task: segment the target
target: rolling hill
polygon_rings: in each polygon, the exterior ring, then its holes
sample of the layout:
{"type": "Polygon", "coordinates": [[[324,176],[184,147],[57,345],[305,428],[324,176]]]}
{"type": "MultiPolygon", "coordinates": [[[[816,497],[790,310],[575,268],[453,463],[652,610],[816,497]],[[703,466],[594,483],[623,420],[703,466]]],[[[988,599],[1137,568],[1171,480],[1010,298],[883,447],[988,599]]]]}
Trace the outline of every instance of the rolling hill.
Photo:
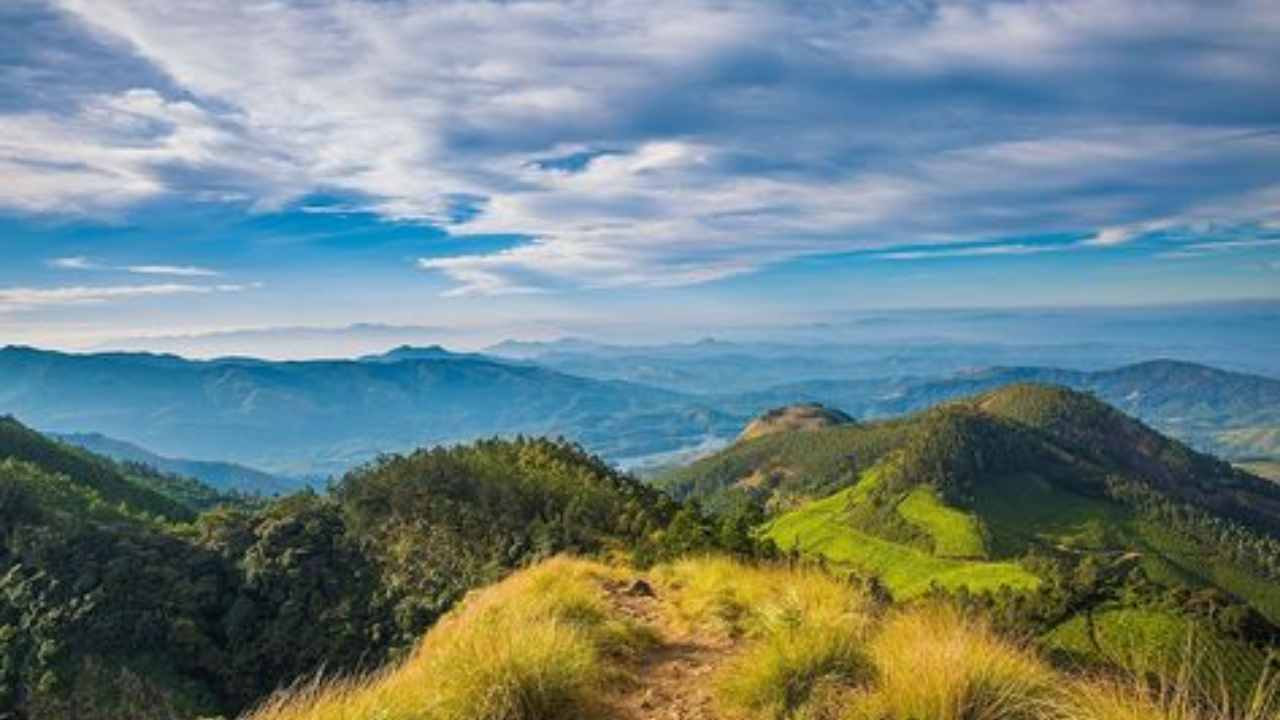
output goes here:
{"type": "Polygon", "coordinates": [[[656,481],[669,492],[729,515],[764,513],[759,531],[786,555],[872,578],[898,601],[936,596],[985,598],[976,604],[1017,620],[1017,627],[1034,629],[1046,651],[1068,663],[1176,667],[1192,637],[1207,647],[1227,685],[1243,693],[1276,647],[1280,622],[1280,487],[1164,436],[1089,395],[1057,386],[1014,384],[894,419],[783,432],[748,438],[656,481]]]}
{"type": "Polygon", "coordinates": [[[1032,587],[1038,581],[1023,561],[1031,555],[1137,560],[1147,577],[1220,589],[1241,598],[1274,619],[1280,619],[1280,566],[1276,563],[1280,522],[1280,488],[1166,437],[1092,397],[1063,388],[1025,384],[1006,387],[900,418],[747,439],[657,481],[680,498],[693,498],[722,513],[753,505],[772,518],[763,531],[785,551],[825,558],[881,577],[898,596],[919,595],[935,585],[976,590],[1032,587]]]}

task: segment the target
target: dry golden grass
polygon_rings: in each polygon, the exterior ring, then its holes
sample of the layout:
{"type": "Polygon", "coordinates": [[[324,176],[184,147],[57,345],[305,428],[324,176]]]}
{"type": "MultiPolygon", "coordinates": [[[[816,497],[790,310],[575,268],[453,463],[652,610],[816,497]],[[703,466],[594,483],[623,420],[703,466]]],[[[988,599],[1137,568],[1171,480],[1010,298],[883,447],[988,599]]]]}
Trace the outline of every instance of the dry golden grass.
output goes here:
{"type": "Polygon", "coordinates": [[[599,565],[558,558],[472,596],[434,628],[411,658],[399,666],[362,679],[314,684],[280,695],[249,716],[249,720],[561,720],[590,716],[604,688],[616,675],[613,659],[640,653],[649,638],[643,630],[614,616],[599,583],[610,571],[599,565]]]}
{"type": "Polygon", "coordinates": [[[1197,688],[1192,663],[1187,663],[1177,677],[1156,681],[1133,678],[1124,679],[1110,678],[1078,679],[1067,684],[1067,690],[1058,696],[1052,715],[1053,720],[1275,720],[1280,717],[1280,679],[1273,673],[1260,678],[1253,693],[1247,698],[1241,699],[1225,688],[1215,692],[1206,688],[1197,688]]]}
{"type": "Polygon", "coordinates": [[[655,569],[655,575],[673,603],[678,619],[690,629],[743,640],[740,652],[726,663],[717,676],[717,701],[723,713],[734,717],[780,719],[822,716],[837,705],[841,692],[864,683],[873,675],[865,638],[872,619],[868,603],[857,590],[817,570],[799,570],[773,566],[751,566],[721,558],[701,558],[655,569]]]}
{"type": "Polygon", "coordinates": [[[1046,717],[1057,679],[1054,673],[1033,655],[995,633],[988,627],[945,607],[917,607],[900,612],[887,619],[872,641],[872,654],[880,675],[872,689],[853,700],[848,717],[871,720],[1035,720],[1046,717]]]}
{"type": "Polygon", "coordinates": [[[780,566],[754,566],[719,557],[709,557],[682,561],[653,569],[653,577],[668,591],[664,594],[672,599],[678,621],[693,629],[716,633],[733,638],[766,636],[781,627],[794,627],[800,624],[852,627],[861,632],[872,622],[868,600],[854,588],[817,569],[793,569],[780,566]]]}
{"type": "MultiPolygon", "coordinates": [[[[1251,700],[1212,700],[1213,694],[1195,686],[1193,671],[1157,684],[1144,680],[1078,676],[1050,669],[1031,651],[951,608],[925,605],[900,609],[879,618],[858,590],[819,571],[751,566],[725,559],[705,558],[658,567],[649,575],[679,632],[719,638],[716,645],[734,649],[716,675],[718,709],[725,717],[740,720],[1277,720],[1280,716],[1280,682],[1267,677],[1251,700]]],[[[413,656],[399,665],[360,679],[332,680],[299,687],[266,703],[245,720],[603,720],[611,715],[601,703],[626,670],[655,642],[651,632],[629,620],[611,603],[603,584],[636,576],[598,563],[557,558],[472,595],[430,632],[413,656]]],[[[667,718],[662,707],[653,707],[652,718],[667,718]]]]}

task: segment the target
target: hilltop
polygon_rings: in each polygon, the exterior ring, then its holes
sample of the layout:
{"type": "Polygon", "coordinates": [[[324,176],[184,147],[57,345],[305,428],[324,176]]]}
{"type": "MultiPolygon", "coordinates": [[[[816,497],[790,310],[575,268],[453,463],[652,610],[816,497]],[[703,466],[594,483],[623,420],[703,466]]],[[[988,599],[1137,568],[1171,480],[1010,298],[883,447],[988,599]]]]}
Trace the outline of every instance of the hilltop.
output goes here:
{"type": "Polygon", "coordinates": [[[850,424],[854,422],[852,417],[840,411],[825,407],[816,403],[805,403],[771,410],[752,421],[738,436],[739,441],[776,434],[820,429],[850,424]]]}

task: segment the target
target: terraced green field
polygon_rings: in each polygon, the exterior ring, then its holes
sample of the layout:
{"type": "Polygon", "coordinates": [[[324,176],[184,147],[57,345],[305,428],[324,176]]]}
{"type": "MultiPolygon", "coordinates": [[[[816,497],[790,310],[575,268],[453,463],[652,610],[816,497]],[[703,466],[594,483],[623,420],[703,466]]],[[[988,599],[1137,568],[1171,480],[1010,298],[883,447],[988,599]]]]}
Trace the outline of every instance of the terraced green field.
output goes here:
{"type": "Polygon", "coordinates": [[[980,522],[974,515],[945,505],[932,488],[925,486],[920,486],[911,491],[897,506],[897,511],[904,519],[928,533],[931,537],[934,545],[934,555],[942,558],[979,559],[988,557],[986,543],[980,522]]]}
{"type": "MultiPolygon", "coordinates": [[[[964,587],[974,591],[995,590],[1003,586],[1015,589],[1032,589],[1040,583],[1040,579],[1014,562],[993,562],[937,557],[919,549],[873,536],[855,529],[847,520],[847,509],[858,499],[860,484],[781,516],[767,526],[766,535],[785,551],[794,549],[807,556],[818,557],[878,576],[896,597],[904,599],[923,594],[933,584],[952,589],[964,587]]],[[[947,516],[949,532],[955,533],[955,518],[947,516]]],[[[926,513],[936,526],[939,513],[926,513]]]]}

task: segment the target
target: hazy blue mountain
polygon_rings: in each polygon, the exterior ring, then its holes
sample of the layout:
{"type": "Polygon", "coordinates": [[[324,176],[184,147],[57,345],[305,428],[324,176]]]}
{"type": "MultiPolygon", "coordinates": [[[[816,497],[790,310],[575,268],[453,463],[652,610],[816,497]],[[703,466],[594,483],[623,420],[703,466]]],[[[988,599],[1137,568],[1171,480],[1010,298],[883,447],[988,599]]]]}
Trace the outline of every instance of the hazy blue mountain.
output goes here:
{"type": "Polygon", "coordinates": [[[143,464],[162,472],[193,478],[222,491],[231,491],[266,496],[286,494],[305,486],[305,481],[272,474],[243,465],[229,462],[171,458],[157,454],[135,444],[109,437],[99,433],[71,433],[67,434],[53,434],[59,440],[120,462],[143,464]]]}
{"type": "Polygon", "coordinates": [[[536,364],[579,376],[635,382],[693,394],[747,393],[817,378],[831,378],[881,381],[885,378],[940,376],[992,365],[1051,365],[1084,369],[1101,369],[1151,357],[1137,352],[1099,344],[1018,346],[1014,345],[921,341],[888,344],[744,343],[708,339],[692,343],[643,346],[604,345],[574,338],[546,343],[500,343],[485,350],[492,356],[536,364]]]}
{"type": "Polygon", "coordinates": [[[740,419],[723,415],[682,394],[626,383],[581,378],[546,369],[461,356],[384,362],[338,361],[276,362],[242,359],[192,361],[173,356],[123,353],[76,355],[21,348],[0,349],[0,412],[12,413],[38,428],[67,433],[97,432],[140,445],[164,456],[217,458],[293,475],[336,472],[378,454],[414,446],[452,442],[493,435],[563,435],[615,460],[673,450],[700,443],[707,435],[734,433],[740,419]]]}
{"type": "MultiPolygon", "coordinates": [[[[812,348],[752,345],[747,353],[725,355],[739,345],[706,341],[670,350],[677,355],[705,357],[696,383],[717,382],[721,393],[696,395],[624,381],[582,377],[539,366],[545,359],[504,361],[437,348],[405,348],[358,360],[275,362],[251,359],[192,361],[173,356],[137,354],[72,355],[19,348],[0,349],[0,412],[8,412],[41,429],[65,433],[100,433],[172,458],[216,458],[294,477],[330,474],[377,455],[419,445],[456,442],[493,435],[562,435],[619,464],[649,466],[687,459],[693,447],[711,451],[733,437],[747,420],[772,407],[813,401],[864,419],[898,414],[1013,382],[1050,382],[1088,391],[1196,447],[1232,457],[1280,457],[1280,380],[1164,360],[1093,372],[1042,367],[1009,367],[931,375],[908,372],[923,365],[907,360],[874,364],[885,377],[862,377],[872,365],[832,379],[787,383],[744,393],[739,385],[765,381],[812,348]]],[[[802,372],[840,372],[840,366],[821,357],[804,365],[802,372]]],[[[606,348],[603,353],[619,352],[619,367],[631,362],[633,376],[643,368],[632,355],[606,348]]]]}
{"type": "Polygon", "coordinates": [[[459,353],[451,351],[439,345],[433,345],[420,347],[409,345],[402,345],[384,353],[365,355],[358,358],[361,362],[392,363],[414,360],[454,360],[469,359],[476,360],[497,361],[496,358],[474,353],[459,353]]]}

